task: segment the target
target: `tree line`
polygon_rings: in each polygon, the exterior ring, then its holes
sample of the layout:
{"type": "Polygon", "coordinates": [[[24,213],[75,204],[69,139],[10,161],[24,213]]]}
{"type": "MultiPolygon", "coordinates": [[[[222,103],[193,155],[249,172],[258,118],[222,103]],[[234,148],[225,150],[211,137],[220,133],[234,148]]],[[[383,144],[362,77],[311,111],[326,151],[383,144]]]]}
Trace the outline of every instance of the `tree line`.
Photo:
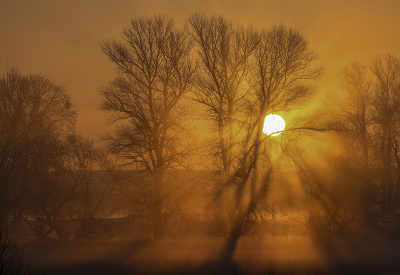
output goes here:
{"type": "Polygon", "coordinates": [[[98,89],[102,99],[100,109],[109,113],[113,129],[103,136],[106,145],[99,149],[92,141],[75,133],[77,111],[64,88],[39,75],[23,75],[16,69],[10,69],[0,81],[0,134],[1,220],[23,220],[37,239],[57,238],[63,239],[96,237],[99,222],[132,215],[146,219],[154,239],[164,238],[170,224],[186,222],[191,210],[182,206],[182,197],[196,197],[197,189],[193,187],[200,174],[182,177],[191,167],[191,159],[206,150],[214,166],[202,180],[213,191],[208,193],[210,204],[223,206],[221,215],[228,239],[225,254],[230,257],[240,236],[280,211],[268,201],[273,183],[289,180],[282,167],[290,167],[302,189],[300,204],[295,210],[303,210],[304,216],[300,222],[305,224],[307,232],[320,236],[332,233],[381,232],[387,223],[398,223],[400,168],[398,141],[400,125],[400,58],[389,54],[375,57],[369,64],[353,62],[338,73],[344,98],[332,97],[321,114],[294,122],[278,137],[267,136],[262,132],[265,115],[272,113],[286,113],[306,106],[317,92],[315,84],[323,72],[316,52],[310,48],[307,39],[296,30],[284,25],[276,25],[266,29],[235,23],[223,17],[193,13],[182,28],[177,28],[172,18],[159,15],[149,18],[134,18],[123,31],[121,40],[107,40],[101,44],[102,51],[116,67],[114,80],[98,89]],[[209,121],[213,131],[213,137],[205,147],[193,137],[190,123],[197,115],[209,121]],[[313,143],[322,144],[328,137],[334,140],[331,152],[340,147],[342,153],[323,156],[324,166],[308,152],[313,143]],[[129,193],[126,201],[121,198],[129,193]]]}

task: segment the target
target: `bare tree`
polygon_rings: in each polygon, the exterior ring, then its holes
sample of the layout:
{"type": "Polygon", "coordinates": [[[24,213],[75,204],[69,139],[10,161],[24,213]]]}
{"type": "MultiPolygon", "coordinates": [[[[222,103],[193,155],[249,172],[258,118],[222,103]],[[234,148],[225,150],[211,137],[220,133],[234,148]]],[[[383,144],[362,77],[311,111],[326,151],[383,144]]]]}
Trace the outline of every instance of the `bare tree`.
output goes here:
{"type": "Polygon", "coordinates": [[[26,187],[30,184],[32,178],[36,175],[49,169],[60,154],[60,143],[73,129],[76,116],[76,111],[71,102],[70,98],[62,87],[39,75],[23,75],[12,67],[0,81],[0,174],[1,180],[0,185],[1,219],[11,213],[14,218],[21,219],[29,197],[26,187]]]}
{"type": "Polygon", "coordinates": [[[342,69],[338,74],[345,96],[340,100],[335,102],[336,112],[331,126],[336,132],[342,146],[346,148],[342,154],[343,159],[335,158],[329,162],[330,168],[337,170],[328,180],[321,177],[315,167],[307,164],[299,158],[295,163],[303,183],[310,191],[314,207],[310,215],[309,222],[315,233],[337,233],[341,231],[345,233],[350,233],[348,227],[351,223],[358,233],[379,229],[377,220],[384,221],[386,215],[395,213],[398,206],[399,178],[400,173],[399,166],[398,141],[400,106],[399,94],[400,74],[400,60],[393,55],[375,56],[369,67],[355,61],[342,69]],[[331,190],[332,179],[337,190],[331,190]],[[341,185],[346,181],[351,188],[341,185]],[[358,199],[349,199],[350,196],[358,199]],[[376,206],[380,206],[380,212],[376,206]]]}
{"type": "Polygon", "coordinates": [[[358,62],[353,62],[353,63],[343,68],[338,74],[343,90],[347,93],[345,106],[341,105],[339,108],[339,121],[337,122],[339,129],[348,133],[349,133],[356,142],[354,145],[354,153],[359,154],[361,153],[362,164],[366,171],[369,167],[370,159],[371,132],[373,112],[371,106],[373,98],[372,81],[368,76],[368,67],[358,62]]]}
{"type": "Polygon", "coordinates": [[[382,166],[383,179],[382,186],[382,202],[381,206],[383,212],[394,212],[398,206],[400,183],[400,168],[398,160],[398,147],[399,139],[397,133],[399,132],[400,126],[400,61],[396,56],[388,54],[384,56],[378,56],[373,59],[370,68],[376,79],[374,87],[375,92],[373,104],[374,108],[374,121],[377,127],[380,144],[380,158],[382,166]],[[397,166],[397,173],[393,174],[393,166],[397,166]]]}
{"type": "MultiPolygon", "coordinates": [[[[368,212],[370,208],[374,203],[373,170],[377,162],[373,160],[376,153],[374,149],[374,137],[373,132],[374,124],[373,120],[374,114],[373,104],[374,97],[373,82],[368,67],[358,62],[354,62],[349,65],[345,66],[338,74],[342,88],[345,92],[345,96],[340,103],[335,103],[339,112],[332,116],[336,118],[332,126],[346,145],[347,151],[346,157],[349,161],[347,165],[346,171],[341,172],[345,177],[345,173],[351,168],[353,175],[357,173],[358,179],[352,179],[352,184],[355,188],[352,191],[346,190],[348,194],[352,193],[357,198],[358,205],[352,209],[353,219],[357,219],[361,224],[364,229],[374,229],[375,223],[368,212]]],[[[336,219],[344,218],[336,213],[336,219]]],[[[348,174],[346,178],[351,178],[348,174]]]]}
{"type": "Polygon", "coordinates": [[[265,193],[272,178],[272,174],[274,169],[273,164],[268,156],[261,158],[265,151],[268,155],[265,143],[270,137],[263,135],[263,129],[264,119],[267,114],[287,110],[302,103],[314,93],[312,82],[318,79],[321,74],[321,69],[313,64],[317,59],[316,53],[309,49],[307,40],[298,32],[281,24],[263,32],[261,42],[255,54],[255,65],[252,73],[256,81],[253,94],[249,106],[252,114],[247,121],[247,136],[245,140],[241,166],[241,173],[244,185],[239,206],[235,219],[234,229],[230,236],[227,247],[227,254],[231,254],[241,233],[243,223],[249,212],[256,207],[258,201],[265,193]]]}
{"type": "Polygon", "coordinates": [[[23,75],[15,69],[10,69],[0,82],[0,192],[2,207],[1,219],[11,216],[16,221],[24,220],[31,228],[35,238],[44,239],[54,238],[61,239],[66,239],[77,234],[76,232],[82,229],[85,222],[91,217],[99,218],[104,199],[101,195],[94,197],[94,193],[104,191],[104,185],[94,190],[94,175],[101,167],[100,163],[104,158],[98,149],[94,148],[93,142],[74,134],[76,114],[76,110],[65,90],[44,77],[39,75],[23,75]]]}
{"type": "Polygon", "coordinates": [[[223,186],[225,190],[233,190],[229,186],[236,181],[235,176],[240,178],[237,199],[234,192],[225,192],[225,201],[238,202],[225,205],[231,224],[231,230],[225,253],[228,259],[231,255],[242,230],[245,219],[254,208],[264,189],[261,183],[269,180],[272,172],[270,165],[261,176],[261,165],[259,160],[264,148],[265,138],[262,133],[264,118],[268,113],[286,110],[292,106],[296,106],[311,95],[313,91],[311,83],[320,77],[321,69],[312,65],[318,56],[309,49],[307,40],[296,31],[282,25],[274,27],[269,31],[263,31],[261,35],[250,27],[235,26],[229,21],[221,17],[213,17],[209,18],[204,15],[196,13],[189,18],[188,30],[196,42],[197,49],[204,71],[196,81],[198,89],[195,100],[206,106],[209,112],[209,118],[215,122],[218,130],[218,154],[221,158],[223,166],[223,186]]]}
{"type": "Polygon", "coordinates": [[[259,45],[260,39],[258,32],[251,27],[246,27],[239,25],[235,26],[232,22],[220,16],[207,17],[203,14],[196,13],[188,18],[188,31],[196,43],[196,48],[203,69],[196,81],[195,100],[206,107],[208,118],[214,122],[218,133],[218,139],[217,152],[212,152],[219,157],[223,167],[222,192],[225,206],[231,226],[233,225],[236,205],[235,193],[233,180],[238,154],[238,148],[245,101],[251,87],[252,78],[250,74],[254,53],[259,45]]]}
{"type": "Polygon", "coordinates": [[[317,54],[308,48],[308,41],[297,31],[282,25],[272,27],[269,31],[264,32],[262,38],[262,42],[256,53],[256,68],[254,73],[257,79],[255,96],[256,94],[256,99],[253,106],[258,112],[257,119],[250,128],[250,132],[255,131],[254,165],[256,174],[255,178],[259,179],[258,173],[259,167],[258,159],[260,155],[260,149],[262,145],[263,135],[262,131],[265,117],[268,113],[286,111],[300,104],[311,97],[314,91],[312,82],[320,78],[322,70],[313,64],[318,58],[317,54]]]}
{"type": "MultiPolygon", "coordinates": [[[[59,149],[62,153],[49,169],[35,174],[31,179],[31,184],[26,187],[31,196],[27,202],[28,208],[25,212],[24,219],[33,233],[33,238],[42,240],[55,239],[63,240],[77,238],[89,238],[93,237],[106,238],[98,233],[101,229],[101,220],[110,216],[112,209],[107,209],[106,203],[111,195],[111,179],[105,166],[107,161],[103,152],[94,146],[93,142],[78,135],[70,134],[59,149]],[[94,228],[94,224],[98,225],[98,228],[94,228]]],[[[102,232],[107,235],[107,232],[102,232]]]]}
{"type": "Polygon", "coordinates": [[[182,159],[190,153],[191,148],[183,142],[186,111],[183,103],[185,95],[191,90],[195,69],[190,54],[192,44],[188,36],[184,32],[176,30],[172,19],[156,15],[152,18],[140,18],[132,20],[129,27],[123,31],[123,42],[109,41],[103,43],[102,50],[117,67],[117,78],[99,91],[104,98],[100,109],[114,113],[112,121],[119,123],[113,135],[108,135],[109,146],[114,153],[126,160],[126,164],[137,164],[139,168],[151,173],[154,182],[150,206],[153,218],[153,234],[156,239],[163,237],[168,215],[165,211],[164,176],[167,169],[183,164],[182,159]]]}

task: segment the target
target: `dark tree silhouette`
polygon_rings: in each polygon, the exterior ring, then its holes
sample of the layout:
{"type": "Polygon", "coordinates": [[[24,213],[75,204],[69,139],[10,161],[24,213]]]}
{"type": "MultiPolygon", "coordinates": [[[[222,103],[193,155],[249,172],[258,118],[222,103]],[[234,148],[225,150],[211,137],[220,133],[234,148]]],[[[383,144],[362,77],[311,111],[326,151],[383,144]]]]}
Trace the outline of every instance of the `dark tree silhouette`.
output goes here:
{"type": "Polygon", "coordinates": [[[15,69],[11,69],[0,81],[0,171],[1,221],[10,217],[15,221],[24,220],[31,229],[30,235],[38,239],[66,239],[75,237],[79,235],[88,235],[87,223],[103,216],[105,212],[103,204],[105,198],[104,193],[108,188],[103,174],[103,183],[99,185],[95,175],[104,167],[106,157],[100,150],[94,147],[93,142],[75,134],[75,121],[77,112],[65,90],[44,77],[39,75],[23,75],[15,69]]]}
{"type": "Polygon", "coordinates": [[[353,145],[355,154],[361,154],[360,159],[362,159],[363,167],[367,170],[370,164],[371,127],[373,122],[372,119],[373,114],[371,106],[373,98],[372,81],[368,76],[368,67],[358,62],[353,62],[353,63],[345,67],[339,72],[338,76],[340,79],[342,87],[347,93],[345,105],[341,104],[339,107],[339,120],[337,123],[337,130],[351,134],[353,139],[355,142],[353,145]]]}
{"type": "Polygon", "coordinates": [[[94,146],[92,141],[79,136],[70,134],[59,149],[63,153],[47,171],[35,174],[31,184],[27,187],[30,197],[27,201],[27,208],[24,219],[33,232],[33,237],[42,240],[57,239],[62,240],[78,238],[108,238],[109,232],[98,233],[103,230],[99,221],[107,217],[111,214],[112,209],[106,209],[105,202],[110,198],[111,182],[107,168],[107,160],[105,154],[94,146]],[[96,223],[98,228],[95,228],[96,223]]]}
{"type": "Polygon", "coordinates": [[[208,112],[207,117],[215,123],[218,133],[217,152],[211,152],[219,157],[222,164],[223,175],[221,186],[221,192],[230,223],[232,229],[235,217],[236,201],[235,188],[233,179],[236,172],[239,142],[240,138],[241,124],[244,114],[244,107],[251,87],[252,77],[250,73],[254,60],[254,54],[260,42],[260,35],[252,28],[239,25],[235,26],[232,22],[221,16],[208,17],[198,12],[188,18],[188,31],[195,41],[198,55],[201,61],[202,69],[196,80],[196,87],[194,100],[205,106],[208,112]]]}
{"type": "Polygon", "coordinates": [[[337,129],[345,132],[352,142],[352,150],[355,160],[362,164],[360,168],[364,169],[365,174],[370,174],[368,186],[372,187],[372,179],[376,178],[379,182],[381,211],[385,213],[394,213],[398,207],[399,181],[399,169],[398,134],[400,127],[400,61],[395,55],[376,56],[368,67],[359,63],[354,63],[344,68],[339,74],[343,88],[347,93],[347,103],[339,105],[339,119],[336,123],[337,129]],[[381,175],[374,175],[370,172],[375,171],[381,175]]]}
{"type": "Polygon", "coordinates": [[[308,163],[299,156],[295,156],[295,162],[302,184],[309,192],[310,213],[309,225],[315,235],[332,233],[337,234],[369,234],[382,229],[379,225],[396,222],[396,212],[398,208],[399,176],[399,164],[398,143],[400,104],[399,95],[400,73],[400,61],[395,55],[384,55],[375,57],[368,67],[356,61],[345,67],[338,74],[342,88],[345,93],[343,98],[335,99],[331,98],[335,109],[331,114],[331,118],[326,127],[335,130],[338,142],[344,151],[341,158],[335,157],[329,160],[329,170],[325,169],[325,173],[330,177],[324,177],[319,168],[308,163]]]}
{"type": "Polygon", "coordinates": [[[48,170],[62,153],[60,149],[60,143],[73,129],[76,116],[76,111],[71,102],[70,98],[62,87],[39,75],[22,75],[17,69],[11,68],[0,80],[0,198],[0,218],[4,219],[10,212],[15,219],[21,219],[30,195],[27,188],[32,182],[32,177],[48,170]]]}
{"type": "Polygon", "coordinates": [[[111,41],[105,42],[102,46],[103,51],[117,67],[117,77],[107,86],[100,90],[100,94],[104,96],[101,109],[113,113],[112,122],[118,122],[115,132],[107,137],[111,151],[126,160],[126,164],[136,164],[142,169],[151,173],[154,182],[151,201],[148,205],[151,209],[153,220],[153,234],[156,239],[163,237],[169,214],[165,210],[164,176],[167,169],[181,165],[183,158],[189,154],[192,149],[184,142],[186,109],[183,103],[185,95],[191,90],[196,65],[192,63],[190,53],[192,44],[187,34],[181,31],[176,30],[172,19],[160,16],[156,16],[152,18],[141,18],[132,20],[130,26],[123,31],[123,42],[111,41]]]}
{"type": "Polygon", "coordinates": [[[384,56],[378,56],[374,58],[370,66],[371,71],[375,77],[374,89],[375,91],[373,103],[374,111],[374,121],[377,127],[379,140],[380,158],[382,173],[382,198],[381,207],[383,212],[394,213],[399,206],[400,193],[400,169],[398,145],[399,143],[399,138],[398,134],[400,129],[400,59],[393,55],[388,54],[384,56]]]}
{"type": "Polygon", "coordinates": [[[265,116],[270,113],[285,110],[298,105],[313,93],[312,82],[320,77],[321,69],[313,65],[318,56],[309,49],[307,40],[298,32],[283,25],[274,27],[268,31],[263,31],[261,35],[251,27],[236,26],[222,17],[210,17],[197,13],[188,18],[188,29],[195,41],[203,70],[196,82],[197,88],[195,100],[204,105],[208,110],[209,118],[215,122],[218,132],[218,146],[217,154],[221,159],[223,170],[222,189],[231,227],[230,234],[224,257],[229,258],[232,254],[237,241],[242,232],[244,223],[249,214],[254,212],[257,202],[264,194],[273,169],[267,158],[262,158],[266,138],[262,131],[265,116]],[[238,186],[236,190],[231,187],[235,184],[238,186]]]}
{"type": "Polygon", "coordinates": [[[17,240],[12,237],[9,231],[4,224],[0,221],[0,274],[8,275],[9,274],[32,274],[34,273],[31,269],[30,265],[26,262],[23,255],[20,250],[18,246],[17,240]]]}
{"type": "Polygon", "coordinates": [[[255,53],[255,64],[252,73],[255,80],[254,91],[249,100],[249,108],[246,128],[247,132],[240,167],[243,184],[243,189],[233,229],[230,235],[227,246],[227,255],[231,255],[241,233],[244,221],[249,212],[256,207],[258,202],[268,189],[274,168],[268,153],[271,149],[267,148],[265,143],[270,137],[264,135],[263,130],[264,119],[267,114],[275,112],[284,111],[299,105],[313,94],[312,82],[318,79],[321,74],[321,68],[314,65],[317,55],[308,46],[308,41],[298,32],[281,24],[263,32],[261,42],[255,53]]]}

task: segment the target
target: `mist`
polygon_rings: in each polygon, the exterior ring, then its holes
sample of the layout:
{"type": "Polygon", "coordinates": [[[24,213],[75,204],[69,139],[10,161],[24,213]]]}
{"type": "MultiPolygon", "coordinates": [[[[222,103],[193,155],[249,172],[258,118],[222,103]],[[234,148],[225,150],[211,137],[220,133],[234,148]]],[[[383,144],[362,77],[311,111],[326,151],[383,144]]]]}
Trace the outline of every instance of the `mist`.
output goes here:
{"type": "MultiPolygon", "coordinates": [[[[321,41],[322,35],[313,27],[313,22],[331,22],[314,17],[306,19],[287,19],[292,11],[276,4],[276,14],[282,14],[282,23],[251,21],[245,16],[232,17],[234,4],[224,14],[182,5],[180,12],[150,13],[143,3],[139,12],[118,23],[118,33],[100,30],[83,45],[78,42],[86,36],[70,29],[71,41],[75,49],[100,54],[103,61],[76,56],[72,61],[60,53],[58,62],[82,64],[86,71],[102,66],[102,73],[86,82],[62,70],[56,73],[57,79],[47,74],[55,67],[45,62],[19,63],[22,56],[8,51],[11,60],[0,71],[0,274],[178,274],[311,274],[395,273],[399,271],[400,201],[400,55],[389,46],[396,39],[371,43],[371,50],[357,44],[335,48],[336,60],[327,62],[326,56],[343,35],[356,42],[382,26],[368,23],[354,36],[345,31],[354,8],[314,6],[311,10],[327,17],[341,13],[345,19],[336,24],[329,40],[321,41]],[[275,128],[274,121],[264,119],[271,114],[280,116],[285,122],[285,128],[275,128]],[[353,46],[360,52],[359,58],[351,54],[353,46]]],[[[49,29],[42,26],[47,19],[63,22],[52,17],[44,17],[35,32],[66,29],[57,23],[49,29]]],[[[370,18],[370,9],[379,7],[370,4],[367,9],[354,14],[354,18],[370,18]]],[[[37,46],[28,47],[32,60],[38,57],[32,53],[37,46]]],[[[92,15],[80,22],[99,17],[94,10],[92,15]]],[[[51,49],[69,49],[55,43],[51,49]]],[[[96,10],[104,10],[108,5],[101,3],[96,10]]],[[[117,13],[119,2],[109,14],[117,13]]],[[[306,12],[306,5],[297,10],[306,12]]],[[[387,31],[394,27],[387,23],[387,31]]],[[[61,6],[47,7],[58,10],[61,6]]]]}

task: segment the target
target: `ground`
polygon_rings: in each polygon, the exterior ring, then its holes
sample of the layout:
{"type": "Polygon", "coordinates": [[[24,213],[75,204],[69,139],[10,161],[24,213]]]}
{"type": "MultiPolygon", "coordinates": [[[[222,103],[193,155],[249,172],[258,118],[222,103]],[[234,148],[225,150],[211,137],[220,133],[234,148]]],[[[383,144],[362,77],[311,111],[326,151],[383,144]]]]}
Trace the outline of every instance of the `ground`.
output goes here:
{"type": "Polygon", "coordinates": [[[280,238],[259,239],[245,238],[238,243],[233,262],[224,268],[223,272],[218,257],[224,243],[223,239],[141,241],[124,241],[120,240],[110,241],[54,242],[27,243],[22,245],[22,251],[35,269],[48,274],[218,274],[222,273],[228,274],[338,274],[399,274],[400,268],[400,250],[398,245],[381,240],[372,240],[361,243],[349,243],[337,240],[322,248],[314,245],[310,239],[297,237],[291,238],[280,238]]]}

